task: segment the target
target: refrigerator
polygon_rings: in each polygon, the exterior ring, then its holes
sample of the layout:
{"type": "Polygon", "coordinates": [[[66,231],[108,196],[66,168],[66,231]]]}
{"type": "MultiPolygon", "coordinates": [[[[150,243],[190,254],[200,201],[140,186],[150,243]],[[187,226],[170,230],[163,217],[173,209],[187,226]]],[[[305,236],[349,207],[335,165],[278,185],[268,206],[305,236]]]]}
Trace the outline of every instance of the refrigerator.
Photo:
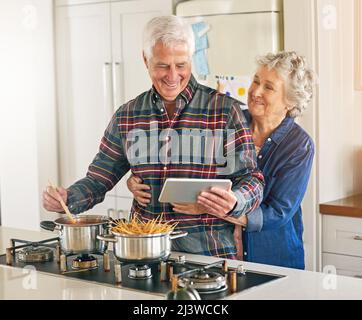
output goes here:
{"type": "Polygon", "coordinates": [[[179,3],[176,7],[176,15],[184,17],[191,24],[195,37],[195,53],[193,57],[193,72],[198,82],[214,88],[241,101],[246,104],[247,96],[247,90],[251,82],[252,77],[256,70],[255,58],[259,55],[283,50],[283,0],[191,0],[179,3]]]}

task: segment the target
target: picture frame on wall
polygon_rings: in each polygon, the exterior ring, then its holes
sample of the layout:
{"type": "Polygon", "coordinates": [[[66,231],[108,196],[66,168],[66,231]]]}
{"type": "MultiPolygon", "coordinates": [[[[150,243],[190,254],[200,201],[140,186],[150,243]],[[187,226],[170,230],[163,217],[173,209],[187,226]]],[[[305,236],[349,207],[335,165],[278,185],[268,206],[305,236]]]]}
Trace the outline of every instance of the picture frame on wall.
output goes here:
{"type": "Polygon", "coordinates": [[[355,51],[354,49],[355,55],[355,90],[362,90],[362,0],[355,0],[355,51]]]}

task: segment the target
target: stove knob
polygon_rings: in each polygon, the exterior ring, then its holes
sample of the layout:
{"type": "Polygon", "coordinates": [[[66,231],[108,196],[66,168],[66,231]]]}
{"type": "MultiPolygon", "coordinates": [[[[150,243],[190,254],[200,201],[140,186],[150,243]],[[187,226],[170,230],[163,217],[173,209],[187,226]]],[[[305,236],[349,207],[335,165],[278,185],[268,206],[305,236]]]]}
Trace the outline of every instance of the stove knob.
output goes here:
{"type": "Polygon", "coordinates": [[[177,262],[181,264],[184,264],[186,261],[185,255],[181,255],[179,256],[178,257],[177,262]]]}
{"type": "Polygon", "coordinates": [[[237,266],[237,273],[240,274],[245,275],[246,273],[243,265],[241,264],[237,266]]]}

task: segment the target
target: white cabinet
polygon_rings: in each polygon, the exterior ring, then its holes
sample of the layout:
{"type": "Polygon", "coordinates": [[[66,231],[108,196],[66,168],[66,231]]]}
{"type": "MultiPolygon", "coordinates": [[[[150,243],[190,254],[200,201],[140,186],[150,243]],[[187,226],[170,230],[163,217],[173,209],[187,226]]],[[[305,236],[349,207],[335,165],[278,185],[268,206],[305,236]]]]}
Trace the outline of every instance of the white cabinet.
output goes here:
{"type": "Polygon", "coordinates": [[[323,253],[322,257],[324,266],[334,266],[338,275],[351,276],[357,278],[362,278],[362,257],[357,257],[345,255],[337,254],[323,253]]]}
{"type": "MultiPolygon", "coordinates": [[[[123,103],[135,97],[152,86],[142,59],[142,33],[144,25],[153,17],[159,15],[170,14],[172,9],[172,1],[164,0],[134,0],[127,1],[96,3],[72,6],[60,6],[56,8],[56,53],[57,75],[57,96],[59,127],[60,171],[61,185],[68,186],[85,175],[88,167],[97,152],[100,141],[107,124],[115,110],[123,103]]],[[[108,210],[129,210],[132,196],[125,186],[126,177],[124,177],[113,190],[108,193],[104,202],[93,208],[92,212],[100,214],[107,214],[108,210]]]]}
{"type": "Polygon", "coordinates": [[[334,266],[337,270],[337,274],[349,276],[362,277],[362,218],[343,217],[341,216],[323,215],[323,254],[322,252],[323,267],[330,265],[334,266]]]}
{"type": "Polygon", "coordinates": [[[49,220],[50,214],[42,208],[41,195],[49,179],[56,183],[58,179],[56,116],[55,91],[53,10],[53,0],[0,0],[0,58],[1,64],[0,71],[0,171],[1,225],[7,227],[32,230],[38,230],[40,220],[49,220]]]}

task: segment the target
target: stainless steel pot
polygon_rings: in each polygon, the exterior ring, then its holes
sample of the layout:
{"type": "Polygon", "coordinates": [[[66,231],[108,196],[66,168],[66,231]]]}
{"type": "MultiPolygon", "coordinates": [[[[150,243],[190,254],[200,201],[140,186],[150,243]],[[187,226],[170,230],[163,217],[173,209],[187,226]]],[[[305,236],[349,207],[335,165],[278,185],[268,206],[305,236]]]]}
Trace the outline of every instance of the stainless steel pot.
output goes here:
{"type": "Polygon", "coordinates": [[[165,233],[142,235],[131,235],[121,234],[111,231],[111,234],[98,235],[97,238],[106,242],[113,242],[114,246],[113,253],[118,260],[123,262],[146,263],[165,259],[171,254],[171,240],[185,236],[189,233],[182,231],[177,231],[165,233]]]}
{"type": "Polygon", "coordinates": [[[64,217],[51,221],[43,221],[39,224],[43,229],[52,231],[57,230],[59,233],[60,242],[62,251],[66,254],[80,254],[103,253],[107,248],[108,243],[97,238],[98,235],[104,234],[108,233],[109,227],[109,222],[108,217],[97,215],[89,215],[85,216],[79,216],[75,218],[75,222],[71,222],[70,218],[64,217]]]}

